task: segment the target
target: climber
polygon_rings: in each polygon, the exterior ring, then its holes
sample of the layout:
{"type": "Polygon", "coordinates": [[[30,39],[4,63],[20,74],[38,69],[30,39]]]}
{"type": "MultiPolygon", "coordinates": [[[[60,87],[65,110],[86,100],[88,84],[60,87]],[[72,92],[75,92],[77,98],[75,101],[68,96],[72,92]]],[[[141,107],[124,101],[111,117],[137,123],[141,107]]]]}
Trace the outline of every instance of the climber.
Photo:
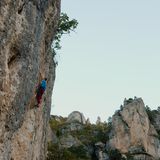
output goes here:
{"type": "Polygon", "coordinates": [[[37,89],[36,97],[37,101],[37,106],[38,108],[41,102],[42,96],[46,89],[46,84],[47,86],[46,82],[47,84],[47,78],[43,79],[37,89]]]}

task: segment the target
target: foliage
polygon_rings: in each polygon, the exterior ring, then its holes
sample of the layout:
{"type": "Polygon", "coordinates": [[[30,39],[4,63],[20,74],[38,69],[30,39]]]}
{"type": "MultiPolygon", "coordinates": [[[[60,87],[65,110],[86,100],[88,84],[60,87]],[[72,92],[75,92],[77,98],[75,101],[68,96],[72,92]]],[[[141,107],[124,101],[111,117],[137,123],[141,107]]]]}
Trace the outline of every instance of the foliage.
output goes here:
{"type": "Polygon", "coordinates": [[[160,141],[160,130],[156,130],[158,135],[156,136],[160,141]]]}
{"type": "MultiPolygon", "coordinates": [[[[88,160],[88,155],[85,147],[83,146],[94,146],[95,143],[100,141],[104,143],[109,140],[109,135],[111,127],[109,123],[101,123],[97,125],[93,124],[89,124],[83,125],[82,129],[81,130],[77,130],[71,131],[68,133],[75,137],[81,141],[83,145],[79,146],[75,146],[68,148],[61,148],[61,150],[58,146],[58,144],[49,144],[48,147],[48,159],[46,160],[59,160],[57,159],[64,160],[88,160]]],[[[61,136],[61,130],[67,125],[66,120],[66,119],[57,120],[53,118],[50,121],[50,125],[52,129],[56,134],[58,137],[61,136]]]]}
{"type": "Polygon", "coordinates": [[[59,148],[58,144],[54,144],[50,143],[48,145],[48,149],[47,160],[82,160],[86,159],[84,160],[89,160],[89,156],[88,158],[85,148],[84,150],[84,146],[80,145],[82,146],[77,146],[76,148],[76,146],[68,148],[59,148]]]}
{"type": "Polygon", "coordinates": [[[49,121],[51,129],[55,132],[57,133],[55,134],[59,137],[61,133],[60,134],[59,127],[60,129],[62,125],[63,126],[65,124],[66,120],[65,118],[61,118],[61,120],[59,120],[59,121],[53,118],[51,119],[49,120],[51,121],[49,121]]]}
{"type": "Polygon", "coordinates": [[[108,119],[108,123],[112,123],[112,117],[109,117],[108,119]]]}
{"type": "Polygon", "coordinates": [[[134,160],[133,156],[129,153],[126,154],[127,160],[134,160]]]}
{"type": "Polygon", "coordinates": [[[55,40],[53,44],[53,47],[52,48],[57,50],[61,49],[61,47],[60,43],[62,35],[67,34],[68,34],[72,31],[73,31],[77,28],[78,22],[76,19],[72,19],[71,21],[66,13],[61,13],[60,18],[58,24],[58,28],[55,36],[55,40]]]}
{"type": "Polygon", "coordinates": [[[112,117],[109,117],[108,120],[108,124],[107,122],[108,127],[107,125],[108,132],[109,134],[112,129],[112,117]]]}
{"type": "MultiPolygon", "coordinates": [[[[111,121],[107,123],[101,123],[97,125],[93,124],[87,124],[82,127],[82,129],[78,130],[71,131],[70,134],[78,138],[83,143],[88,144],[92,143],[93,144],[100,141],[104,143],[109,140],[109,134],[111,130],[112,126],[111,121]]],[[[64,129],[67,124],[66,121],[66,119],[64,118],[59,121],[55,120],[57,119],[52,118],[50,121],[50,125],[51,129],[55,132],[58,137],[61,136],[62,132],[61,134],[62,127],[64,129]]]]}
{"type": "Polygon", "coordinates": [[[119,150],[115,149],[116,150],[109,150],[108,153],[110,160],[122,160],[123,159],[121,153],[120,154],[119,150]]]}
{"type": "Polygon", "coordinates": [[[100,141],[104,143],[109,140],[110,127],[109,127],[107,123],[102,123],[98,125],[91,124],[85,125],[83,129],[81,130],[76,131],[72,131],[72,133],[71,134],[79,139],[83,144],[87,145],[91,145],[95,144],[95,143],[100,141]]]}
{"type": "Polygon", "coordinates": [[[129,103],[133,102],[133,98],[129,98],[130,99],[126,100],[126,103],[129,104],[129,103]]]}
{"type": "Polygon", "coordinates": [[[76,156],[70,152],[67,148],[63,148],[65,149],[62,149],[61,153],[63,154],[63,159],[66,160],[76,160],[76,156]]]}
{"type": "Polygon", "coordinates": [[[126,153],[124,158],[124,156],[122,156],[122,155],[118,149],[111,149],[113,150],[109,150],[108,153],[110,160],[134,160],[133,156],[129,153],[126,153]]]}
{"type": "MultiPolygon", "coordinates": [[[[86,148],[89,147],[95,148],[94,147],[95,143],[100,142],[107,143],[105,142],[109,140],[109,135],[111,131],[112,125],[111,118],[110,120],[107,124],[106,122],[98,124],[87,124],[83,125],[81,124],[83,127],[79,130],[77,130],[69,131],[69,133],[63,133],[63,137],[64,135],[65,134],[69,134],[81,141],[82,145],[80,146],[73,146],[69,148],[60,148],[59,149],[58,144],[49,144],[48,147],[48,159],[46,160],[59,160],[57,159],[64,160],[88,160],[88,153],[86,148]]],[[[50,121],[50,125],[53,131],[56,133],[57,137],[61,136],[62,134],[62,130],[68,125],[70,124],[66,123],[66,119],[61,118],[61,119],[52,118],[50,121]]],[[[91,153],[90,156],[92,156],[91,153]]]]}
{"type": "Polygon", "coordinates": [[[84,146],[82,144],[81,146],[73,147],[73,146],[67,149],[77,158],[84,159],[86,159],[84,160],[88,159],[87,152],[84,146]]]}
{"type": "Polygon", "coordinates": [[[156,115],[156,112],[151,110],[147,105],[145,108],[149,119],[151,123],[154,123],[154,119],[156,115]]]}
{"type": "Polygon", "coordinates": [[[48,147],[47,160],[58,160],[62,159],[62,154],[59,148],[58,144],[48,143],[48,147]]]}

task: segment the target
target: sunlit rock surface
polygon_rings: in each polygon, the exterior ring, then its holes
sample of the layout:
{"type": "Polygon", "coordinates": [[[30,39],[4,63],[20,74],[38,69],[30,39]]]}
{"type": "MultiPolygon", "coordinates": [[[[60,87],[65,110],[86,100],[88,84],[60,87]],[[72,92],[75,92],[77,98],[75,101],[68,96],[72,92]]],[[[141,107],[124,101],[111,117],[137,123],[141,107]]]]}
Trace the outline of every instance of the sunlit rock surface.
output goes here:
{"type": "Polygon", "coordinates": [[[53,60],[53,56],[51,52],[51,44],[53,40],[57,26],[60,10],[60,0],[32,0],[34,1],[26,0],[0,0],[0,74],[0,160],[41,160],[45,159],[46,149],[46,136],[47,128],[50,112],[51,96],[55,75],[55,65],[53,60]],[[40,108],[35,108],[36,101],[35,100],[35,91],[38,84],[44,77],[48,77],[47,89],[43,97],[43,100],[40,108]]]}
{"type": "Polygon", "coordinates": [[[120,111],[116,112],[114,116],[112,118],[112,133],[110,141],[110,145],[114,148],[116,148],[122,152],[120,153],[126,153],[128,152],[134,155],[135,155],[134,158],[143,160],[148,159],[150,160],[155,159],[153,160],[160,158],[160,141],[159,141],[157,132],[155,128],[151,123],[146,112],[146,111],[143,100],[140,98],[135,98],[135,99],[127,101],[124,102],[124,106],[122,106],[120,111]]]}

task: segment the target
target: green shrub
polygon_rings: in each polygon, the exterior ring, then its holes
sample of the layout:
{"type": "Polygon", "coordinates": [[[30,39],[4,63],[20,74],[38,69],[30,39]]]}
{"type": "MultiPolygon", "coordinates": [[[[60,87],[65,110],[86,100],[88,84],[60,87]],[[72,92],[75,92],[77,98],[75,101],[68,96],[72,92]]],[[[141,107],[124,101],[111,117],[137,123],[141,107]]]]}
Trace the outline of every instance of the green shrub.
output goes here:
{"type": "MultiPolygon", "coordinates": [[[[109,135],[112,127],[111,121],[110,123],[101,123],[97,125],[93,124],[91,124],[83,125],[82,129],[78,130],[70,131],[69,133],[70,134],[80,140],[83,145],[79,146],[75,146],[68,148],[59,148],[58,145],[54,145],[50,144],[48,146],[48,159],[46,160],[87,160],[92,159],[87,155],[89,154],[84,146],[91,146],[94,148],[95,143],[100,142],[106,143],[109,139],[109,135]]],[[[50,120],[51,129],[55,131],[57,136],[59,137],[62,134],[61,129],[65,127],[67,125],[65,120],[57,121],[54,118],[50,120]]],[[[68,133],[64,133],[67,134],[68,134],[68,133]]]]}
{"type": "Polygon", "coordinates": [[[129,153],[126,154],[127,160],[134,160],[133,156],[129,153]]]}
{"type": "Polygon", "coordinates": [[[53,144],[50,142],[49,144],[48,142],[48,147],[47,160],[58,160],[62,159],[62,154],[59,148],[58,144],[53,144]]]}
{"type": "Polygon", "coordinates": [[[81,159],[85,159],[85,160],[89,159],[88,154],[87,156],[87,152],[83,145],[79,145],[81,146],[74,147],[74,146],[67,149],[78,159],[78,158],[81,159]]]}
{"type": "Polygon", "coordinates": [[[55,38],[53,45],[53,49],[57,49],[55,50],[61,49],[60,41],[62,36],[62,35],[67,34],[68,34],[72,31],[73,31],[77,28],[78,22],[76,19],[72,19],[71,21],[66,13],[61,13],[60,18],[58,24],[58,26],[55,38]]]}
{"type": "Polygon", "coordinates": [[[53,118],[54,119],[50,119],[50,121],[49,121],[51,129],[55,132],[58,137],[61,136],[62,132],[61,134],[60,129],[66,122],[66,119],[65,118],[61,118],[61,119],[62,120],[58,121],[53,118]]]}
{"type": "Polygon", "coordinates": [[[100,141],[104,143],[109,140],[109,135],[111,127],[106,123],[102,123],[98,125],[91,124],[89,125],[85,125],[83,129],[76,131],[72,131],[71,134],[79,139],[83,144],[88,145],[94,145],[95,143],[100,141]]]}
{"type": "Polygon", "coordinates": [[[160,130],[156,130],[158,135],[156,136],[160,141],[160,130]]]}
{"type": "Polygon", "coordinates": [[[76,156],[73,154],[67,149],[63,149],[63,159],[66,160],[76,160],[76,156]]]}
{"type": "Polygon", "coordinates": [[[89,160],[90,158],[88,157],[85,149],[84,146],[73,146],[69,148],[59,148],[58,144],[54,144],[50,143],[48,145],[48,149],[47,160],[89,160]]]}
{"type": "Polygon", "coordinates": [[[156,112],[151,110],[147,105],[145,108],[149,119],[152,124],[154,123],[154,119],[156,115],[156,112]]]}
{"type": "Polygon", "coordinates": [[[128,104],[133,102],[133,99],[132,98],[128,98],[130,99],[126,100],[127,105],[128,104]]]}
{"type": "Polygon", "coordinates": [[[116,150],[112,150],[108,151],[108,153],[110,160],[122,160],[123,159],[121,153],[120,154],[119,150],[115,149],[116,150]]]}

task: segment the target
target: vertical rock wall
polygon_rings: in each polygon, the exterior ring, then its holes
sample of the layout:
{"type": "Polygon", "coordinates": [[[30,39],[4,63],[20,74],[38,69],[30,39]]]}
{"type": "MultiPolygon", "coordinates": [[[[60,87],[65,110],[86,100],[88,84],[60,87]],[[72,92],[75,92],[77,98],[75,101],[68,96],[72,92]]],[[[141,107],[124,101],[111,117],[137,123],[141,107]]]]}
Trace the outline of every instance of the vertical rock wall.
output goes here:
{"type": "Polygon", "coordinates": [[[55,77],[55,66],[50,47],[55,34],[60,11],[60,0],[1,0],[0,3],[0,160],[10,160],[8,159],[17,160],[39,160],[44,159],[46,151],[46,129],[49,118],[52,90],[55,77]],[[35,108],[36,101],[35,100],[35,92],[37,84],[45,77],[49,78],[48,79],[47,89],[43,97],[43,101],[40,108],[35,108]]]}

